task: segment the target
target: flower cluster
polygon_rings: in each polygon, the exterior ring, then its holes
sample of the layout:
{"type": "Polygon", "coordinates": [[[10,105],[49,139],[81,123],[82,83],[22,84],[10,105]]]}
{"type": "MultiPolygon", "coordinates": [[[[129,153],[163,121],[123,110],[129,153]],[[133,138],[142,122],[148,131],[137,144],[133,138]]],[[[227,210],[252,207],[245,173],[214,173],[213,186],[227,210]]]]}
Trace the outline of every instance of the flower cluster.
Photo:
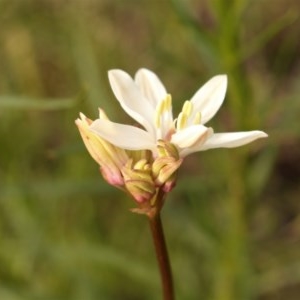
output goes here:
{"type": "Polygon", "coordinates": [[[141,207],[155,206],[154,201],[158,192],[168,193],[176,184],[176,172],[186,156],[192,153],[209,149],[223,147],[228,148],[241,146],[260,138],[267,137],[266,133],[257,130],[244,132],[214,133],[213,129],[204,125],[216,114],[222,104],[225,96],[227,85],[227,77],[223,75],[215,76],[199,89],[190,100],[184,102],[182,109],[177,118],[173,119],[172,106],[172,99],[156,74],[146,69],[141,69],[136,73],[135,78],[131,78],[126,72],[117,69],[109,71],[109,81],[114,94],[124,111],[144,128],[116,123],[109,120],[104,111],[100,109],[99,118],[93,121],[81,114],[76,123],[86,146],[91,155],[100,166],[101,173],[107,182],[113,185],[124,189],[129,192],[141,207]]]}

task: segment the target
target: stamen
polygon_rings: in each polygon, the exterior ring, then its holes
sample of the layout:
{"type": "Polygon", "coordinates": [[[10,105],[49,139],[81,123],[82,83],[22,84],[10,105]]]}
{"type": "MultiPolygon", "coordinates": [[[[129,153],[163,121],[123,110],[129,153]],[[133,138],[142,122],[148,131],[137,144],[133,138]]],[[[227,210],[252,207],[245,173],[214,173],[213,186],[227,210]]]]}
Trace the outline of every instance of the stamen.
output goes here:
{"type": "Polygon", "coordinates": [[[171,109],[172,103],[172,98],[170,94],[167,94],[165,100],[165,110],[167,111],[171,109]]]}
{"type": "Polygon", "coordinates": [[[185,112],[181,112],[178,117],[176,125],[177,130],[183,130],[181,129],[185,128],[187,122],[187,118],[186,114],[183,113],[185,112]]]}
{"type": "Polygon", "coordinates": [[[193,123],[194,125],[198,125],[201,124],[201,113],[199,112],[197,112],[194,118],[193,123]]]}
{"type": "Polygon", "coordinates": [[[183,106],[182,111],[186,116],[187,117],[189,117],[191,115],[193,108],[193,104],[189,101],[185,101],[185,102],[183,106]]]}
{"type": "Polygon", "coordinates": [[[155,126],[158,128],[160,128],[161,124],[161,117],[164,110],[165,103],[164,105],[165,100],[163,100],[157,105],[155,115],[155,126]]]}
{"type": "Polygon", "coordinates": [[[182,110],[179,115],[177,121],[176,126],[177,130],[181,130],[185,128],[188,124],[189,120],[189,118],[192,114],[193,110],[193,105],[190,101],[186,100],[184,104],[182,110]]]}
{"type": "Polygon", "coordinates": [[[154,119],[155,125],[158,129],[159,128],[162,126],[162,122],[163,116],[165,113],[170,113],[170,112],[172,108],[172,99],[170,94],[167,94],[165,98],[166,99],[161,100],[157,106],[156,108],[155,117],[155,121],[154,119]]]}

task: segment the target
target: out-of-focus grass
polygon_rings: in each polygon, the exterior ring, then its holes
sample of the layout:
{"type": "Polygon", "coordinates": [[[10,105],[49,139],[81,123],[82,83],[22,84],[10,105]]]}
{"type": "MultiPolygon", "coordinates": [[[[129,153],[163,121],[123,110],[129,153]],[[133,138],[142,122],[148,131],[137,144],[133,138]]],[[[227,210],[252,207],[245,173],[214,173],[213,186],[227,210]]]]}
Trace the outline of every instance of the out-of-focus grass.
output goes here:
{"type": "Polygon", "coordinates": [[[299,78],[299,4],[297,0],[253,1],[168,1],[22,0],[0,1],[0,300],[33,299],[160,299],[159,280],[146,220],[127,211],[135,205],[119,191],[107,185],[100,176],[97,167],[85,150],[74,123],[80,110],[95,119],[98,106],[104,108],[112,119],[130,122],[118,106],[109,88],[106,73],[110,68],[122,68],[133,74],[139,67],[147,67],[157,72],[173,96],[175,111],[212,75],[226,72],[229,76],[229,88],[225,104],[212,124],[219,131],[259,129],[267,131],[270,137],[239,149],[202,152],[186,159],[176,188],[169,198],[163,214],[173,267],[178,299],[238,300],[243,299],[298,299],[300,291],[300,274],[299,139],[300,125],[299,78]]]}

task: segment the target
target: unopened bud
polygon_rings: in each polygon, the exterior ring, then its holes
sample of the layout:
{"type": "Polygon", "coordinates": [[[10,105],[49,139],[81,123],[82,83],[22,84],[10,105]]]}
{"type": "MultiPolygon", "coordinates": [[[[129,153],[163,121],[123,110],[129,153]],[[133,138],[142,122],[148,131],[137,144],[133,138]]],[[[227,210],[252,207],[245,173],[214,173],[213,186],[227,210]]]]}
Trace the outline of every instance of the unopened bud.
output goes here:
{"type": "Polygon", "coordinates": [[[179,159],[179,154],[177,149],[175,145],[169,142],[163,140],[159,140],[157,143],[158,155],[160,157],[172,157],[175,159],[179,159]]]}
{"type": "MultiPolygon", "coordinates": [[[[109,184],[117,186],[121,186],[124,184],[123,179],[121,172],[121,169],[128,159],[128,157],[124,149],[119,148],[111,144],[97,135],[93,133],[90,129],[90,124],[93,122],[83,114],[80,114],[80,118],[75,121],[85,145],[88,151],[93,158],[100,166],[100,170],[104,178],[109,184]]],[[[103,111],[101,111],[103,117],[107,118],[103,111]]]]}
{"type": "Polygon", "coordinates": [[[143,160],[138,162],[133,166],[132,159],[122,168],[122,174],[124,179],[124,183],[126,188],[136,201],[140,203],[143,202],[150,201],[156,192],[156,188],[151,173],[151,169],[147,162],[148,161],[143,160]]]}
{"type": "Polygon", "coordinates": [[[158,143],[158,157],[154,161],[152,167],[153,176],[155,179],[155,183],[159,186],[163,186],[163,191],[168,192],[175,186],[176,182],[176,171],[180,166],[183,160],[179,156],[178,151],[174,145],[168,142],[160,140],[158,143]]]}

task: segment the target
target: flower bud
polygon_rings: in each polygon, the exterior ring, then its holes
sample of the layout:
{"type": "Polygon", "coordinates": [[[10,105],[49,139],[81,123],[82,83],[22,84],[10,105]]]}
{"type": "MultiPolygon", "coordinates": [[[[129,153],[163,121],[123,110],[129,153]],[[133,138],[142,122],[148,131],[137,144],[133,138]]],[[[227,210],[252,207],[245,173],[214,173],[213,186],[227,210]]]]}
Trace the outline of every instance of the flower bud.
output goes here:
{"type": "MultiPolygon", "coordinates": [[[[89,127],[92,121],[83,114],[81,113],[79,118],[75,121],[85,145],[88,151],[92,157],[100,166],[100,170],[105,180],[110,184],[116,186],[122,186],[124,183],[123,177],[121,173],[121,169],[128,159],[126,152],[122,149],[115,146],[106,141],[97,135],[90,131],[89,127]]],[[[101,113],[104,114],[104,112],[101,113]]]]}
{"type": "Polygon", "coordinates": [[[130,159],[122,169],[122,173],[124,180],[125,187],[137,202],[142,203],[148,201],[150,201],[156,192],[156,187],[152,177],[151,167],[144,158],[133,165],[133,161],[130,159]]]}
{"type": "Polygon", "coordinates": [[[152,167],[153,176],[155,179],[155,183],[159,186],[163,186],[163,190],[166,192],[170,192],[173,187],[175,186],[176,182],[176,172],[182,163],[183,159],[179,158],[178,151],[174,145],[168,142],[160,140],[157,145],[158,151],[158,157],[154,161],[152,167]]]}
{"type": "Polygon", "coordinates": [[[172,157],[177,160],[180,158],[179,155],[178,150],[175,145],[169,142],[162,140],[158,140],[157,144],[158,156],[161,157],[172,157]]]}

